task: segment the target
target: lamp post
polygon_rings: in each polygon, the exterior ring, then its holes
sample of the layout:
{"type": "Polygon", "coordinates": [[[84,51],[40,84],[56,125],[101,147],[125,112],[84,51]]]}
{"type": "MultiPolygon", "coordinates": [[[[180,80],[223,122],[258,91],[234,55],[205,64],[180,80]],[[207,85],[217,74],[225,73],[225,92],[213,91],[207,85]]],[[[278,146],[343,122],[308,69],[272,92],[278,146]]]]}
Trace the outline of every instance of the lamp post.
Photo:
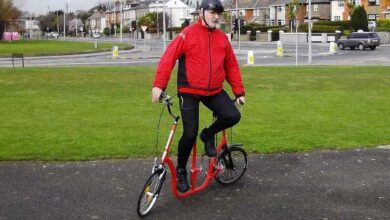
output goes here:
{"type": "Polygon", "coordinates": [[[311,31],[312,26],[311,21],[312,23],[311,18],[311,0],[308,0],[309,9],[308,20],[308,38],[309,42],[308,47],[308,63],[311,64],[312,62],[312,48],[311,35],[312,29],[311,31]]]}
{"type": "Polygon", "coordinates": [[[121,9],[120,16],[121,16],[120,21],[120,43],[123,43],[122,34],[123,36],[123,4],[122,0],[120,1],[121,7],[120,11],[121,9]]]}
{"type": "Polygon", "coordinates": [[[238,51],[240,51],[240,22],[241,24],[240,20],[238,6],[238,0],[236,0],[236,13],[237,19],[238,23],[237,21],[238,31],[238,51]]]}
{"type": "Polygon", "coordinates": [[[64,30],[63,28],[64,34],[64,41],[66,38],[66,14],[68,10],[68,3],[66,3],[66,11],[64,8],[64,22],[63,20],[64,24],[64,30]]]}
{"type": "Polygon", "coordinates": [[[165,10],[165,0],[163,0],[163,38],[164,52],[166,48],[166,25],[165,10]]]}

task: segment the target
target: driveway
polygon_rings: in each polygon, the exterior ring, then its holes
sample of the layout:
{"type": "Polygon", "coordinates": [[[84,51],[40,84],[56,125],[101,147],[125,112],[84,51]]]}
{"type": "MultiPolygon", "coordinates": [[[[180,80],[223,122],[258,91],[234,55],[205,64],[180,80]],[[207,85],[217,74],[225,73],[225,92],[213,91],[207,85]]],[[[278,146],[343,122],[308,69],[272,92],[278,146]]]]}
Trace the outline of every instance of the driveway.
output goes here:
{"type": "MultiPolygon", "coordinates": [[[[147,219],[289,219],[317,219],[321,220],[340,219],[390,219],[390,145],[376,148],[362,148],[344,151],[317,151],[305,153],[277,154],[250,154],[248,171],[241,180],[232,185],[222,186],[214,181],[205,191],[185,199],[176,199],[171,193],[170,175],[168,175],[160,198],[147,219]]],[[[0,162],[0,219],[138,219],[136,208],[138,196],[151,169],[153,158],[109,160],[83,162],[0,162]]]]}

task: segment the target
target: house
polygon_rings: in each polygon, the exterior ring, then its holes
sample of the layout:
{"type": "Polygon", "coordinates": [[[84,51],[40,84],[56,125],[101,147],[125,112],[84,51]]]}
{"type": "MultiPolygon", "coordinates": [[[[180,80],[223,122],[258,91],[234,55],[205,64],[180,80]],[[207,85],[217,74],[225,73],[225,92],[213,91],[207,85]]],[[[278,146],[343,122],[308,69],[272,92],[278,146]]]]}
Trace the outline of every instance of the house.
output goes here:
{"type": "Polygon", "coordinates": [[[268,12],[268,7],[272,1],[273,0],[238,0],[240,1],[234,0],[225,0],[224,3],[225,11],[230,11],[234,17],[235,15],[236,17],[236,9],[238,9],[240,18],[241,18],[247,23],[251,23],[253,22],[265,25],[267,21],[269,10],[268,12]]]}
{"type": "Polygon", "coordinates": [[[344,14],[346,6],[345,5],[345,0],[331,0],[331,13],[330,18],[331,16],[331,21],[339,21],[344,20],[344,14]]]}
{"type": "MultiPolygon", "coordinates": [[[[311,18],[313,21],[320,20],[331,20],[331,7],[330,0],[311,0],[311,18]]],[[[308,19],[309,6],[307,2],[305,0],[306,4],[306,10],[305,21],[309,20],[308,19]]]]}
{"type": "Polygon", "coordinates": [[[102,33],[104,29],[105,27],[106,29],[106,14],[103,12],[99,11],[95,11],[94,14],[87,19],[88,21],[88,26],[89,30],[87,30],[88,32],[93,33],[97,32],[102,33]]]}
{"type": "Polygon", "coordinates": [[[390,13],[386,13],[386,12],[390,12],[390,1],[380,0],[361,0],[361,5],[365,8],[368,18],[369,21],[374,21],[376,20],[390,18],[390,13]]]}
{"type": "MultiPolygon", "coordinates": [[[[184,21],[188,20],[188,21],[192,20],[192,18],[191,14],[195,11],[194,7],[188,5],[181,0],[168,0],[165,4],[165,11],[167,15],[170,19],[170,23],[166,26],[169,27],[181,27],[181,25],[184,21]]],[[[159,13],[163,11],[163,1],[161,0],[157,0],[150,4],[149,7],[150,12],[159,12],[159,13]]]]}

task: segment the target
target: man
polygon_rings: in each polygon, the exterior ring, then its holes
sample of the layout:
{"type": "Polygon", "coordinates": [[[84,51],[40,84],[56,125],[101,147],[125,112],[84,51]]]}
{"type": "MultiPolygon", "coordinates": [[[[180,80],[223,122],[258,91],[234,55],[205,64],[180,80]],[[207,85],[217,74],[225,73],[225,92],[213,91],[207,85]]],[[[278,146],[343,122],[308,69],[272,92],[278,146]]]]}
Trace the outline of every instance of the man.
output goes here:
{"type": "Polygon", "coordinates": [[[199,124],[199,102],[201,102],[214,113],[217,117],[216,121],[207,128],[203,129],[200,135],[201,140],[204,142],[204,148],[207,156],[213,157],[217,154],[214,141],[214,135],[219,132],[234,125],[239,122],[241,115],[228,95],[223,89],[223,83],[225,79],[231,85],[233,93],[236,97],[238,103],[245,103],[245,93],[238,64],[231,46],[227,38],[226,34],[216,28],[219,19],[224,9],[220,0],[202,0],[200,8],[200,19],[195,23],[185,28],[171,43],[163,55],[156,71],[152,92],[152,101],[157,102],[161,94],[166,88],[173,68],[178,58],[179,62],[177,84],[181,115],[183,122],[183,134],[178,144],[177,183],[177,189],[181,192],[186,192],[189,188],[187,177],[186,165],[192,149],[197,137],[199,124]]]}

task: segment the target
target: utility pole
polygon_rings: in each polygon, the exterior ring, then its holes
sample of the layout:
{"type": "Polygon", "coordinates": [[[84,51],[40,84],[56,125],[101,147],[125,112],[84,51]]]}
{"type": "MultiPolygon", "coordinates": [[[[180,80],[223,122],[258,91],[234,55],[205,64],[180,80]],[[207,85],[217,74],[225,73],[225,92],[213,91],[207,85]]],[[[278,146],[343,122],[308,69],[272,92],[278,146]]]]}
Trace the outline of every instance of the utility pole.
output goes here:
{"type": "Polygon", "coordinates": [[[58,8],[57,11],[57,30],[58,36],[60,34],[59,29],[59,17],[58,8]]]}
{"type": "Polygon", "coordinates": [[[78,33],[78,32],[77,28],[78,29],[77,15],[77,9],[75,13],[76,21],[76,27],[75,25],[76,29],[75,32],[76,34],[76,38],[78,33]]]}
{"type": "Polygon", "coordinates": [[[64,41],[66,38],[66,14],[68,10],[68,3],[66,3],[66,11],[64,8],[64,22],[63,20],[64,24],[64,30],[63,28],[64,32],[64,41]]]}
{"type": "Polygon", "coordinates": [[[237,27],[238,25],[238,44],[239,46],[238,51],[240,51],[240,22],[241,24],[239,16],[238,4],[238,0],[236,0],[236,14],[238,23],[237,27]]]}
{"type": "Polygon", "coordinates": [[[123,43],[122,34],[123,36],[123,4],[122,0],[120,1],[121,7],[120,11],[121,9],[120,16],[121,16],[120,21],[120,43],[123,43]]]}
{"type": "Polygon", "coordinates": [[[166,16],[165,11],[165,0],[163,0],[163,38],[164,52],[166,48],[166,21],[165,14],[166,16]]]}
{"type": "Polygon", "coordinates": [[[312,43],[311,36],[312,32],[311,27],[312,29],[311,12],[311,0],[308,0],[309,7],[308,22],[309,22],[308,25],[308,38],[309,42],[308,49],[308,64],[311,64],[312,62],[312,43]]]}

